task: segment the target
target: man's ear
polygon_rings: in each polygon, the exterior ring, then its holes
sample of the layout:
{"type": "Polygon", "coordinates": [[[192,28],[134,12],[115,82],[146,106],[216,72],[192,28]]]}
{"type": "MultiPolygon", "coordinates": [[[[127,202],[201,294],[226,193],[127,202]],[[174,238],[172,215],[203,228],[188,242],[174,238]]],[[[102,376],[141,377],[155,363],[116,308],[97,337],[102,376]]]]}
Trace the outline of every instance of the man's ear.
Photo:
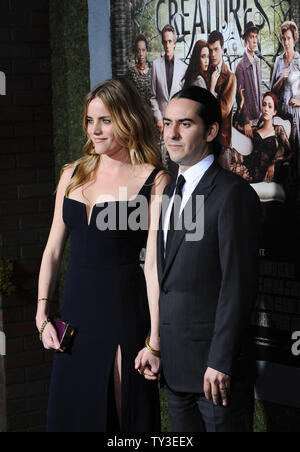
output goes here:
{"type": "Polygon", "coordinates": [[[210,142],[214,141],[214,140],[217,136],[219,132],[220,128],[219,124],[216,122],[210,125],[208,130],[206,134],[206,142],[210,143],[210,142]]]}

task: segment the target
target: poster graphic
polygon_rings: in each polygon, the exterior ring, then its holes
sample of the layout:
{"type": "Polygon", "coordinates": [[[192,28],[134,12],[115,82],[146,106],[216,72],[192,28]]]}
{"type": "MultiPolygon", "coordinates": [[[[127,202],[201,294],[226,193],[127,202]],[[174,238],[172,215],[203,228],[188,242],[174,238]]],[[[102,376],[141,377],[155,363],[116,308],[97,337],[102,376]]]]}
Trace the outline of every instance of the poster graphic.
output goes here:
{"type": "Polygon", "coordinates": [[[235,74],[237,81],[232,117],[232,144],[226,147],[227,168],[248,180],[260,198],[263,215],[263,227],[260,254],[260,283],[259,294],[253,314],[253,323],[258,360],[292,366],[300,368],[300,258],[296,248],[300,238],[299,191],[300,145],[299,138],[300,106],[296,99],[300,100],[300,55],[296,52],[293,60],[283,67],[285,49],[280,42],[280,31],[282,23],[292,20],[290,2],[284,0],[131,0],[131,10],[133,26],[133,39],[141,32],[146,36],[148,43],[148,58],[151,62],[165,54],[161,39],[161,31],[166,24],[172,24],[178,36],[175,55],[188,65],[195,45],[200,40],[207,40],[211,32],[217,30],[222,33],[224,40],[223,60],[231,73],[235,74]],[[245,36],[249,41],[250,31],[257,35],[257,43],[252,60],[245,56],[245,36]],[[254,75],[250,81],[243,80],[241,73],[243,60],[247,66],[246,74],[252,71],[254,75]],[[250,110],[251,96],[257,97],[259,110],[257,117],[250,110]],[[277,85],[282,73],[287,70],[283,85],[277,85]],[[268,106],[272,109],[271,118],[265,112],[268,106]],[[273,95],[263,96],[273,90],[273,95]],[[252,90],[249,95],[250,84],[252,90]]]}

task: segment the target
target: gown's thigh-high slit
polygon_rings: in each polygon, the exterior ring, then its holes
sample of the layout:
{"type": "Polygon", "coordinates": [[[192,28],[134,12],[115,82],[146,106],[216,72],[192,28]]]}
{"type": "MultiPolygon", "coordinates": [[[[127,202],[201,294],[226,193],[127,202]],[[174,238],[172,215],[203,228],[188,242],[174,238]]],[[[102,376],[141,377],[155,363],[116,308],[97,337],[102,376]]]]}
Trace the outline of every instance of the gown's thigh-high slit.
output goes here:
{"type": "Polygon", "coordinates": [[[113,355],[111,368],[107,390],[107,430],[110,432],[120,432],[122,423],[122,354],[120,344],[116,350],[114,355],[113,355]]]}
{"type": "Polygon", "coordinates": [[[122,426],[122,353],[120,345],[119,345],[115,356],[114,365],[114,386],[115,400],[117,413],[118,417],[119,425],[122,426]]]}

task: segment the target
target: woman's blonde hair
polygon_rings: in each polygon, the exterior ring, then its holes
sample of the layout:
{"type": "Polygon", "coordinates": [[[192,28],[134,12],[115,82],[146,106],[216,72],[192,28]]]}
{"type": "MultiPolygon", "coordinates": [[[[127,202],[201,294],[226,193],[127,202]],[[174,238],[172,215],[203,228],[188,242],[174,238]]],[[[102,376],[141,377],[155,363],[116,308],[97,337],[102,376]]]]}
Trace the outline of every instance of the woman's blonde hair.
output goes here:
{"type": "Polygon", "coordinates": [[[280,30],[280,34],[279,38],[281,43],[282,41],[283,35],[289,30],[291,31],[295,44],[297,43],[299,35],[298,32],[298,28],[295,22],[291,21],[285,21],[281,26],[280,30]]]}
{"type": "MultiPolygon", "coordinates": [[[[162,155],[157,143],[157,138],[155,134],[154,122],[151,111],[139,95],[134,85],[130,81],[125,78],[118,78],[116,79],[108,80],[98,85],[87,95],[85,103],[83,121],[83,127],[88,139],[84,147],[84,156],[72,164],[77,168],[76,173],[70,182],[66,190],[66,196],[79,187],[92,180],[101,160],[101,156],[95,153],[93,142],[87,133],[87,113],[90,102],[96,98],[101,99],[109,111],[114,130],[115,137],[119,144],[126,149],[128,149],[132,166],[148,163],[155,167],[163,169],[162,155]]],[[[69,167],[69,164],[62,169],[69,167]]]]}

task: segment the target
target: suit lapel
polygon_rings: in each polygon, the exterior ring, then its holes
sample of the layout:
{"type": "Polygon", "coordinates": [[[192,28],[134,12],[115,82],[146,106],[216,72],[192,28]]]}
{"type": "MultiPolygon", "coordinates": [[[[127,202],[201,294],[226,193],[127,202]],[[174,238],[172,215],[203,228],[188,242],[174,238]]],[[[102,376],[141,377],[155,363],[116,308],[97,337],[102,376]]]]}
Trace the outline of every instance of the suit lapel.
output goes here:
{"type": "Polygon", "coordinates": [[[217,175],[221,170],[221,167],[215,161],[205,174],[192,194],[190,199],[185,207],[192,206],[192,220],[189,225],[183,225],[182,229],[175,232],[172,239],[171,246],[166,256],[165,266],[162,265],[162,282],[171,266],[177,254],[179,249],[187,234],[191,233],[189,226],[195,221],[196,217],[203,214],[202,210],[203,210],[206,201],[207,201],[215,186],[214,182],[217,175]],[[204,196],[204,202],[197,205],[196,198],[201,195],[204,196]]]}
{"type": "Polygon", "coordinates": [[[223,85],[227,78],[227,67],[225,63],[224,62],[222,63],[221,72],[219,78],[217,82],[216,87],[215,89],[216,93],[220,94],[220,91],[223,85]]]}
{"type": "Polygon", "coordinates": [[[164,260],[165,262],[164,253],[164,232],[163,228],[164,226],[165,216],[167,209],[172,197],[175,187],[175,183],[172,183],[165,188],[163,196],[162,208],[162,212],[160,218],[158,235],[157,236],[157,258],[158,276],[161,280],[164,269],[164,260]]]}

